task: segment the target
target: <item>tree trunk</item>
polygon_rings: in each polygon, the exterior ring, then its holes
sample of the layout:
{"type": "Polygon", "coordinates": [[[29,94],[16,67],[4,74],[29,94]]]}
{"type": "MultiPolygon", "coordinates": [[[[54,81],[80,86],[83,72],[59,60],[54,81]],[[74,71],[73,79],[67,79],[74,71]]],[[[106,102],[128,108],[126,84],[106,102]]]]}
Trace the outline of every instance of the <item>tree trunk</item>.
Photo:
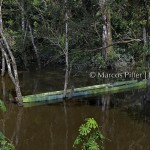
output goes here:
{"type": "Polygon", "coordinates": [[[143,27],[143,36],[144,46],[148,44],[147,38],[148,40],[147,34],[146,27],[143,27]]]}
{"type": "Polygon", "coordinates": [[[111,23],[111,17],[110,10],[107,10],[108,8],[106,10],[105,6],[106,0],[99,0],[100,12],[102,16],[102,27],[103,25],[102,30],[102,46],[105,47],[106,47],[108,48],[104,48],[102,51],[102,55],[105,60],[107,59],[107,57],[111,52],[112,50],[113,52],[113,46],[112,46],[107,47],[109,45],[112,45],[112,38],[111,23]]]}
{"type": "Polygon", "coordinates": [[[2,98],[4,102],[6,99],[6,91],[5,80],[3,76],[1,80],[2,88],[2,96],[3,94],[2,98]]]}
{"type": "Polygon", "coordinates": [[[35,44],[34,38],[32,30],[30,23],[29,22],[29,27],[31,39],[32,43],[35,53],[37,60],[39,71],[41,68],[40,58],[39,55],[38,50],[35,44]]]}
{"type": "MultiPolygon", "coordinates": [[[[149,32],[150,32],[150,11],[149,10],[150,10],[150,6],[148,1],[144,0],[144,11],[145,11],[145,15],[144,18],[146,20],[146,24],[145,27],[143,27],[143,34],[144,34],[144,31],[146,34],[145,37],[147,37],[144,39],[143,40],[146,40],[144,42],[148,42],[143,44],[148,44],[149,43],[149,38],[148,37],[149,37],[149,32]],[[145,31],[144,30],[145,30],[145,31]]],[[[143,18],[142,19],[143,19],[143,18]]],[[[143,37],[144,37],[144,36],[143,37]]]]}
{"type": "Polygon", "coordinates": [[[63,97],[66,98],[67,96],[67,90],[68,86],[69,72],[68,67],[66,67],[65,79],[64,86],[64,92],[63,97]]]}
{"type": "Polygon", "coordinates": [[[24,5],[24,0],[21,0],[21,15],[22,27],[22,31],[24,34],[25,30],[25,18],[24,5]]]}
{"type": "Polygon", "coordinates": [[[27,63],[27,58],[25,50],[25,44],[27,35],[28,25],[28,21],[26,21],[25,14],[25,0],[21,0],[20,3],[18,3],[19,8],[21,12],[21,22],[22,36],[22,40],[23,38],[21,53],[22,51],[22,57],[25,69],[28,70],[27,63]]]}
{"type": "MultiPolygon", "coordinates": [[[[5,37],[2,32],[0,32],[2,39],[4,43],[4,45],[5,45],[11,60],[11,64],[13,69],[14,80],[12,80],[15,86],[16,91],[17,99],[19,105],[23,105],[22,96],[19,84],[19,80],[18,75],[17,67],[15,59],[12,53],[5,37]]],[[[6,53],[4,50],[5,49],[1,49],[3,50],[3,54],[5,55],[5,58],[6,58],[7,54],[6,55],[4,53],[5,52],[6,53]]],[[[8,68],[8,69],[12,70],[10,68],[12,67],[8,65],[7,64],[8,68]]],[[[9,60],[10,62],[9,57],[8,60],[5,61],[7,62],[9,60]]],[[[11,72],[9,75],[12,74],[11,72]]],[[[10,75],[11,79],[12,79],[12,78],[10,75]]],[[[8,64],[10,64],[9,62],[8,64]]]]}
{"type": "Polygon", "coordinates": [[[66,0],[65,1],[65,50],[64,50],[66,65],[66,72],[65,76],[64,91],[64,97],[66,97],[68,85],[69,71],[69,65],[68,50],[68,10],[67,5],[68,1],[66,0]]]}
{"type": "MultiPolygon", "coordinates": [[[[1,76],[3,77],[5,74],[5,59],[3,53],[2,54],[2,63],[1,76]]],[[[3,30],[2,19],[1,6],[2,8],[2,0],[0,2],[0,30],[3,30]]]]}
{"type": "Polygon", "coordinates": [[[1,49],[6,61],[7,66],[8,70],[9,77],[10,77],[14,85],[16,85],[14,75],[13,77],[12,70],[10,60],[7,54],[3,48],[1,49]]]}
{"type": "MultiPolygon", "coordinates": [[[[142,16],[142,19],[146,20],[146,24],[143,24],[142,32],[143,34],[143,39],[144,47],[143,45],[144,49],[147,45],[148,47],[149,39],[149,29],[150,31],[149,24],[149,19],[150,21],[149,15],[149,11],[150,13],[149,8],[148,1],[144,0],[143,2],[144,10],[143,9],[144,13],[144,16],[142,16]]],[[[147,55],[146,57],[144,53],[143,57],[143,61],[146,61],[146,59],[147,55]]],[[[149,67],[149,62],[148,64],[148,69],[149,67]]]]}
{"type": "Polygon", "coordinates": [[[22,106],[23,105],[22,96],[19,84],[19,80],[18,75],[16,62],[12,52],[6,39],[3,33],[2,17],[2,13],[1,11],[2,5],[2,1],[0,1],[1,2],[0,5],[0,30],[1,44],[1,48],[2,52],[5,57],[5,58],[7,65],[9,74],[11,79],[15,86],[16,91],[17,99],[18,104],[22,106]],[[12,71],[11,68],[11,64],[12,66],[12,71]],[[4,48],[5,46],[6,50],[4,48]],[[6,51],[7,49],[7,53],[6,51]]]}
{"type": "MultiPolygon", "coordinates": [[[[147,20],[147,24],[148,32],[147,30],[148,35],[147,35],[149,38],[150,32],[150,12],[149,10],[148,13],[147,20]]],[[[148,43],[150,43],[150,40],[148,39],[148,43]]],[[[149,5],[149,9],[150,11],[150,6],[149,5]]]]}
{"type": "Polygon", "coordinates": [[[3,77],[5,74],[5,58],[3,52],[2,55],[2,65],[1,76],[3,77]]]}

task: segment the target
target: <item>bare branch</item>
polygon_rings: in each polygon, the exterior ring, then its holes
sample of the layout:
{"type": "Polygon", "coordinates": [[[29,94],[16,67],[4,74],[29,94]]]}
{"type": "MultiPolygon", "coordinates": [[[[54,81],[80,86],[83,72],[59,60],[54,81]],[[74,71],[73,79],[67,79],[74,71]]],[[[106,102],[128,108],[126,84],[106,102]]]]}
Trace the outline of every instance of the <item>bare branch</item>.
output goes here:
{"type": "Polygon", "coordinates": [[[105,47],[102,47],[90,50],[84,50],[87,51],[97,51],[103,49],[105,49],[114,45],[121,44],[126,44],[134,42],[141,42],[143,40],[139,39],[130,39],[128,40],[127,40],[115,42],[112,44],[105,47]]]}

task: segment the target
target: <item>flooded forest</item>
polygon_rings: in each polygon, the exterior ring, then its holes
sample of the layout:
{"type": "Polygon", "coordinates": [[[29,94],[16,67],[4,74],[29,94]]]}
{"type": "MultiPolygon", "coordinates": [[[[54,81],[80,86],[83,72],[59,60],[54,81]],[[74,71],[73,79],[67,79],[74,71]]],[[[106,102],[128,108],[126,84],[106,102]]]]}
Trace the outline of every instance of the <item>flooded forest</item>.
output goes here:
{"type": "Polygon", "coordinates": [[[150,46],[150,0],[0,0],[0,66],[1,70],[0,75],[0,150],[103,150],[150,150],[150,46]]]}

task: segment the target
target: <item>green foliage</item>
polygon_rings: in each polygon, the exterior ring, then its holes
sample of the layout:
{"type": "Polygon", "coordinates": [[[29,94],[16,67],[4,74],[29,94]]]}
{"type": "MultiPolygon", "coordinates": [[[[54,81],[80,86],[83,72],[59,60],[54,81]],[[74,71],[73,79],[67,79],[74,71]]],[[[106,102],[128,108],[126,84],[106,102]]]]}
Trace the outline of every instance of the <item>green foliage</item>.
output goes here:
{"type": "Polygon", "coordinates": [[[6,112],[6,108],[2,100],[0,100],[0,109],[2,112],[6,112]]]}
{"type": "MultiPolygon", "coordinates": [[[[19,65],[17,66],[26,65],[28,67],[32,66],[36,58],[33,49],[33,47],[28,27],[28,23],[29,21],[32,27],[35,43],[39,51],[41,61],[44,67],[44,62],[49,62],[50,57],[56,63],[64,63],[65,59],[62,55],[65,44],[65,5],[64,1],[43,0],[37,0],[17,1],[8,0],[3,2],[3,20],[4,32],[9,44],[15,55],[16,60],[19,65]],[[26,33],[22,30],[22,26],[21,21],[24,21],[26,33]],[[22,14],[22,7],[21,9],[22,2],[24,7],[24,17],[22,14]]],[[[67,6],[68,10],[68,30],[69,52],[69,60],[72,64],[77,66],[81,65],[93,67],[95,65],[101,68],[106,68],[108,64],[114,62],[122,55],[126,54],[132,57],[135,61],[139,61],[145,55],[149,53],[148,45],[144,46],[143,42],[132,42],[120,44],[113,45],[114,53],[110,54],[107,60],[103,59],[101,53],[103,52],[98,48],[103,47],[102,34],[103,27],[102,14],[97,0],[72,0],[74,1],[69,1],[67,6]],[[119,50],[116,51],[116,45],[119,50]],[[98,51],[91,51],[95,49],[98,51]]],[[[112,0],[105,3],[104,9],[110,10],[112,37],[114,43],[120,41],[132,39],[143,39],[143,28],[144,26],[148,33],[148,29],[149,23],[147,14],[148,15],[150,11],[150,7],[149,2],[145,1],[112,0]]],[[[148,43],[150,40],[148,38],[148,43]]]]}
{"type": "Polygon", "coordinates": [[[33,5],[35,6],[39,6],[41,4],[41,0],[33,0],[33,5]]]}
{"type": "Polygon", "coordinates": [[[5,22],[7,23],[7,24],[11,26],[14,24],[12,23],[14,23],[12,19],[9,20],[5,22]]]}
{"type": "Polygon", "coordinates": [[[113,51],[111,51],[108,56],[106,63],[106,66],[112,66],[113,67],[116,62],[120,59],[121,54],[116,52],[115,50],[113,51]]]}
{"type": "Polygon", "coordinates": [[[143,50],[144,54],[142,55],[150,55],[150,43],[149,45],[145,45],[143,48],[143,50]]]}
{"type": "Polygon", "coordinates": [[[85,123],[80,126],[79,129],[79,134],[76,138],[74,142],[73,146],[75,149],[77,145],[81,145],[82,149],[83,150],[99,150],[104,149],[103,144],[105,138],[100,130],[100,129],[97,122],[93,119],[95,118],[87,118],[86,120],[85,118],[85,123]]]}
{"type": "Polygon", "coordinates": [[[59,36],[59,42],[62,47],[64,47],[65,43],[65,36],[63,35],[61,36],[59,36]]]}
{"type": "Polygon", "coordinates": [[[4,133],[0,132],[0,150],[15,150],[15,148],[11,142],[8,142],[8,138],[7,140],[6,137],[2,134],[4,133]]]}
{"type": "Polygon", "coordinates": [[[92,62],[96,65],[100,67],[98,68],[105,68],[106,66],[106,62],[103,57],[102,57],[100,53],[97,53],[96,55],[92,57],[92,62]]]}
{"type": "MultiPolygon", "coordinates": [[[[0,150],[15,150],[15,148],[13,144],[4,136],[2,132],[0,132],[0,150]]],[[[3,102],[0,100],[0,109],[2,112],[6,112],[6,108],[3,102]]]]}
{"type": "Polygon", "coordinates": [[[37,28],[38,26],[38,22],[36,21],[34,21],[34,27],[37,28]]]}

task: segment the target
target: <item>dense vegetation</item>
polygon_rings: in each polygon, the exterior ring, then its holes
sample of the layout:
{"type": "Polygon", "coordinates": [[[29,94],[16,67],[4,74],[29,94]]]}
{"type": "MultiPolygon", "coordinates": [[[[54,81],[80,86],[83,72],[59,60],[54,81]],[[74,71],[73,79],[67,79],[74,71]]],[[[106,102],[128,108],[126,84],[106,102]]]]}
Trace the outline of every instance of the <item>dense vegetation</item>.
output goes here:
{"type": "Polygon", "coordinates": [[[74,0],[70,1],[54,0],[3,0],[2,13],[4,33],[16,59],[18,67],[21,69],[28,69],[33,66],[40,66],[44,67],[52,63],[64,65],[66,56],[64,51],[66,43],[66,30],[65,25],[67,21],[68,26],[67,39],[69,44],[68,48],[69,64],[75,67],[81,66],[86,67],[95,65],[101,67],[105,67],[110,65],[114,68],[116,62],[124,62],[122,64],[133,63],[144,60],[146,56],[150,54],[149,44],[150,20],[150,3],[146,0],[106,0],[74,0]]]}
{"type": "MultiPolygon", "coordinates": [[[[2,69],[2,76],[4,76],[6,68],[11,79],[15,87],[17,100],[16,101],[22,106],[23,104],[18,75],[17,71],[17,67],[21,70],[29,70],[32,68],[40,69],[48,66],[52,64],[57,64],[62,66],[66,65],[66,72],[64,88],[64,99],[66,96],[67,86],[70,67],[81,69],[89,67],[110,68],[133,66],[137,63],[140,67],[144,62],[150,59],[150,1],[146,0],[0,0],[0,47],[1,51],[0,60],[0,66],[2,69]]],[[[79,135],[75,141],[74,146],[82,144],[82,149],[102,149],[103,147],[104,136],[100,131],[98,126],[94,119],[89,119],[79,129],[79,135]],[[98,145],[97,140],[101,143],[98,145]]],[[[0,149],[5,150],[14,150],[15,148],[7,138],[0,132],[0,149]]],[[[0,109],[5,112],[6,110],[4,104],[0,99],[0,109]]]]}
{"type": "Polygon", "coordinates": [[[7,67],[8,73],[15,87],[18,105],[22,105],[22,96],[18,76],[17,67],[20,69],[28,70],[32,68],[40,69],[52,64],[66,65],[66,71],[64,89],[64,97],[66,97],[66,93],[68,82],[69,71],[71,67],[81,69],[89,67],[108,68],[123,68],[137,64],[140,66],[150,58],[149,42],[150,22],[150,3],[146,0],[71,0],[73,1],[65,0],[20,0],[22,1],[14,0],[0,0],[0,36],[1,38],[0,43],[2,55],[1,62],[2,77],[5,75],[6,65],[7,67]]]}

